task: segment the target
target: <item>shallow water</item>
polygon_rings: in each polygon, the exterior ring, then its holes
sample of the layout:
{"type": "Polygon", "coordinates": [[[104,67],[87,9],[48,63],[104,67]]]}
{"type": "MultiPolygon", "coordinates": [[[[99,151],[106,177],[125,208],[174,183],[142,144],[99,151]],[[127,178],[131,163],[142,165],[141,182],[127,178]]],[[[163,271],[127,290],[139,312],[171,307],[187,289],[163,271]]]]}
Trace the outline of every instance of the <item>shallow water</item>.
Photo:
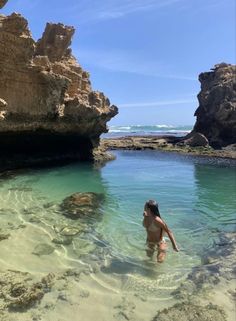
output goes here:
{"type": "MultiPolygon", "coordinates": [[[[147,300],[159,301],[159,309],[173,299],[172,292],[182,283],[192,269],[201,266],[201,257],[214,246],[220,232],[231,232],[235,230],[236,182],[235,162],[214,159],[198,158],[154,151],[118,151],[116,160],[99,169],[85,163],[76,164],[50,169],[30,170],[0,181],[0,216],[1,232],[10,233],[10,237],[0,242],[0,257],[1,269],[10,269],[30,272],[36,275],[51,272],[55,273],[80,266],[88,266],[91,272],[87,276],[87,284],[107,293],[128,293],[143,297],[147,300]],[[181,250],[178,254],[172,251],[170,241],[167,257],[163,264],[157,264],[154,255],[153,259],[147,258],[145,252],[145,233],[142,223],[143,204],[149,199],[158,199],[161,214],[173,232],[181,250]],[[100,214],[83,221],[73,220],[63,216],[58,206],[64,198],[76,192],[89,192],[104,193],[105,201],[100,214]],[[52,241],[65,226],[83,229],[85,231],[74,236],[71,245],[54,244],[52,241]],[[39,244],[46,244],[54,248],[46,255],[34,255],[35,250],[39,244]]],[[[113,303],[106,302],[108,307],[113,303]]]]}

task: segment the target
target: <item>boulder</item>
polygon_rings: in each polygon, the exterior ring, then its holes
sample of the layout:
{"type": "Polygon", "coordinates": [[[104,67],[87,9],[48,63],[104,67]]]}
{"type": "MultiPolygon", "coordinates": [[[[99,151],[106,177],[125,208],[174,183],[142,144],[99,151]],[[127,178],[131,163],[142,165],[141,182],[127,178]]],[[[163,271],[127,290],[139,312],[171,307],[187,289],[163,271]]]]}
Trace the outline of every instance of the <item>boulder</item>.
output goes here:
{"type": "Polygon", "coordinates": [[[72,219],[76,219],[85,217],[89,217],[97,214],[98,213],[104,199],[104,195],[102,194],[95,193],[91,192],[88,192],[84,193],[76,193],[64,199],[61,205],[60,206],[62,211],[64,215],[72,219]]]}
{"type": "Polygon", "coordinates": [[[203,134],[208,139],[209,143],[212,147],[219,148],[236,143],[236,66],[230,64],[222,63],[217,65],[209,72],[202,73],[198,76],[201,83],[201,92],[198,94],[199,106],[195,112],[195,116],[197,117],[196,122],[194,127],[194,131],[203,134]]]}
{"type": "Polygon", "coordinates": [[[205,147],[209,146],[209,144],[208,140],[203,134],[196,132],[192,131],[192,132],[185,136],[184,138],[185,139],[175,145],[186,145],[192,147],[205,147]]]}

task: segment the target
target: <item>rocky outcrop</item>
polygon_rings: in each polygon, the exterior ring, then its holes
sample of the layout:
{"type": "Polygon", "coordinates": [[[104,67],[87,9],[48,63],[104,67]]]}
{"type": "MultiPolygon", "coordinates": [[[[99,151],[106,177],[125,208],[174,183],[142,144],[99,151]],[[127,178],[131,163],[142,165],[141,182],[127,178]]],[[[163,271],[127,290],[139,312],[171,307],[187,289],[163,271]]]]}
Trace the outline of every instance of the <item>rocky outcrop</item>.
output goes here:
{"type": "MultiPolygon", "coordinates": [[[[229,159],[234,160],[236,159],[236,144],[233,144],[221,149],[214,149],[208,144],[208,140],[206,138],[203,134],[193,132],[185,137],[165,136],[130,136],[115,138],[102,138],[100,146],[101,154],[108,150],[117,150],[121,149],[128,150],[158,150],[168,152],[173,152],[187,155],[229,159]]],[[[98,162],[99,160],[99,150],[98,152],[98,162]]]]}
{"type": "Polygon", "coordinates": [[[196,132],[192,131],[192,132],[186,135],[183,140],[182,140],[176,145],[180,146],[184,145],[192,147],[207,147],[209,144],[208,140],[203,134],[196,132]]]}
{"type": "Polygon", "coordinates": [[[0,0],[0,9],[3,8],[8,1],[9,0],[0,0]]]}
{"type": "Polygon", "coordinates": [[[100,134],[107,131],[106,123],[118,113],[117,106],[111,106],[109,100],[102,92],[92,91],[88,72],[84,71],[73,56],[69,47],[74,33],[74,28],[60,24],[47,24],[46,28],[41,39],[37,43],[33,40],[26,20],[19,14],[14,13],[9,16],[0,16],[0,117],[0,139],[1,153],[6,158],[12,155],[24,155],[23,158],[34,155],[43,159],[53,157],[60,158],[67,157],[83,159],[92,158],[92,151],[98,144],[100,134]]]}
{"type": "Polygon", "coordinates": [[[208,140],[211,146],[218,148],[231,144],[236,143],[236,66],[224,63],[222,63],[217,65],[209,72],[202,73],[198,76],[201,83],[201,92],[198,94],[199,106],[195,112],[195,116],[197,117],[193,131],[203,134],[208,140]]]}

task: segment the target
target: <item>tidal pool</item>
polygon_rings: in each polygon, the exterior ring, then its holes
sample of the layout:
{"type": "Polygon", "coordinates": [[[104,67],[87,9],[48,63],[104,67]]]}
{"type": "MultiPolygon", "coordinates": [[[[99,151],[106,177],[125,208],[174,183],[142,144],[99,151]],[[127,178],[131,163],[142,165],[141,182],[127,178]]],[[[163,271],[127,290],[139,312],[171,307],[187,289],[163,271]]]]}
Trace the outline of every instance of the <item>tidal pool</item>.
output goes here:
{"type": "Polygon", "coordinates": [[[78,163],[56,168],[22,171],[0,180],[0,260],[1,284],[5,284],[11,277],[5,273],[13,274],[11,284],[23,282],[22,272],[37,280],[51,273],[53,280],[52,284],[35,304],[19,309],[6,309],[6,292],[12,290],[5,285],[0,296],[0,316],[5,320],[59,320],[138,320],[153,320],[159,310],[187,300],[199,304],[214,303],[225,309],[227,320],[233,320],[234,311],[235,280],[231,279],[232,267],[231,235],[235,231],[236,185],[236,162],[224,160],[191,157],[155,151],[120,151],[115,153],[118,158],[101,168],[85,163],[78,163]],[[158,201],[161,214],[173,232],[181,250],[178,254],[172,250],[170,242],[167,257],[163,264],[157,264],[154,256],[152,260],[145,255],[145,231],[142,225],[143,204],[150,198],[158,201]],[[65,216],[60,205],[65,198],[77,192],[93,192],[103,194],[104,200],[98,213],[82,219],[73,220],[65,216]],[[227,251],[222,250],[224,243],[227,243],[227,251]],[[227,235],[227,242],[221,240],[227,235]]]}

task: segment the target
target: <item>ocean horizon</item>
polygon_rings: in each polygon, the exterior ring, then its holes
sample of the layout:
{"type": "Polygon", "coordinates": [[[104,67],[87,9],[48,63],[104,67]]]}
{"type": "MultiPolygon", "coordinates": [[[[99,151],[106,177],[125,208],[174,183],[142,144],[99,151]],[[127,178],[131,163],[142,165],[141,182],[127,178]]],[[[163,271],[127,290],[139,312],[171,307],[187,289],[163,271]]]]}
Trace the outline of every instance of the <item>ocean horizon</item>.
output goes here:
{"type": "Polygon", "coordinates": [[[160,136],[164,135],[179,136],[184,136],[190,132],[193,128],[193,125],[175,125],[167,124],[145,125],[141,125],[138,124],[134,125],[114,125],[108,126],[109,132],[102,135],[102,138],[123,137],[121,136],[141,136],[154,135],[160,136]]]}

